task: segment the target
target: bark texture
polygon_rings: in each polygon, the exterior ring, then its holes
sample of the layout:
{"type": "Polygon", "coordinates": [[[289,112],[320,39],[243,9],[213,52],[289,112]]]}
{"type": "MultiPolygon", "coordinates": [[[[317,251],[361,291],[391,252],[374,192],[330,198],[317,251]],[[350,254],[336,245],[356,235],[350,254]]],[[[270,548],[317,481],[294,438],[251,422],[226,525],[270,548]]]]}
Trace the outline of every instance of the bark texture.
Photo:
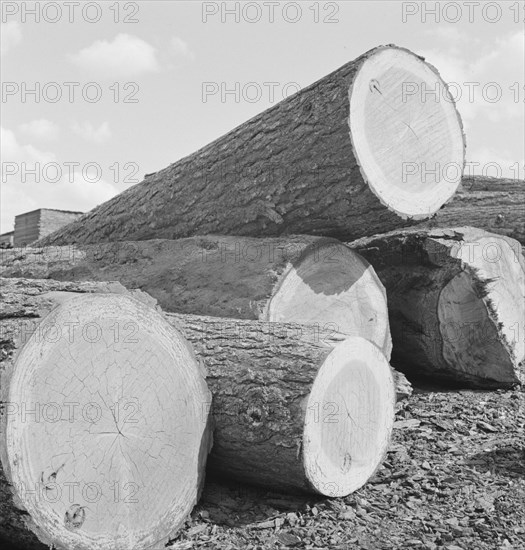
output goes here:
{"type": "Polygon", "coordinates": [[[507,236],[525,244],[525,180],[511,179],[502,179],[475,175],[473,176],[465,176],[458,191],[450,201],[441,208],[431,220],[421,225],[425,227],[449,227],[457,225],[458,223],[480,228],[490,232],[507,236]]]}
{"type": "Polygon", "coordinates": [[[393,232],[356,241],[348,244],[370,261],[386,288],[393,344],[392,364],[395,368],[412,375],[423,375],[476,387],[508,387],[518,383],[522,375],[523,341],[524,264],[520,245],[516,240],[468,227],[448,229],[413,229],[393,232]]]}
{"type": "MultiPolygon", "coordinates": [[[[54,247],[0,250],[0,276],[5,277],[20,277],[69,281],[117,281],[129,289],[140,289],[154,297],[165,311],[263,320],[270,300],[288,268],[297,267],[308,257],[318,264],[331,264],[335,270],[340,269],[339,258],[345,245],[334,239],[305,236],[294,236],[262,239],[230,236],[201,236],[175,240],[159,240],[111,243],[95,245],[78,245],[54,247]]],[[[349,274],[347,283],[350,287],[370,264],[364,260],[359,272],[349,274]]],[[[322,293],[323,288],[313,289],[322,293]]]]}
{"type": "MultiPolygon", "coordinates": [[[[288,323],[267,323],[187,315],[167,314],[168,318],[179,328],[194,347],[207,372],[207,382],[213,397],[211,410],[214,421],[214,445],[207,464],[214,473],[245,482],[284,491],[321,492],[326,495],[337,494],[338,488],[329,484],[322,490],[314,489],[304,473],[303,434],[306,416],[316,412],[307,408],[307,401],[320,368],[335,346],[344,341],[346,335],[318,332],[315,327],[288,323]]],[[[335,404],[336,398],[333,393],[331,400],[327,395],[327,401],[332,407],[321,412],[321,416],[328,414],[330,422],[342,422],[346,414],[335,404]]],[[[384,383],[391,388],[392,399],[380,404],[387,416],[394,415],[394,387],[389,368],[384,371],[384,383]]],[[[379,455],[370,459],[379,466],[387,447],[385,443],[379,455]]],[[[365,426],[353,426],[357,432],[365,426]]],[[[366,387],[360,389],[366,394],[366,387]]],[[[319,422],[328,421],[322,417],[319,422]]]]}
{"type": "MultiPolygon", "coordinates": [[[[392,344],[387,318],[386,292],[369,263],[357,254],[349,259],[345,245],[334,239],[308,236],[263,239],[227,236],[203,236],[176,240],[158,240],[18,249],[0,250],[0,276],[5,277],[19,277],[65,281],[117,281],[130,290],[140,289],[155,299],[164,311],[180,313],[269,321],[272,298],[293,269],[315,296],[315,305],[311,301],[304,318],[296,313],[294,322],[315,324],[312,330],[326,335],[344,332],[341,321],[343,310],[342,295],[349,294],[352,286],[359,285],[363,290],[344,306],[349,309],[347,326],[361,315],[363,323],[354,333],[372,341],[381,348],[386,358],[390,360],[392,344]],[[308,258],[317,268],[317,275],[311,265],[307,272],[300,267],[308,258]]],[[[410,396],[411,385],[402,374],[394,371],[399,402],[410,396]]]]}
{"type": "Polygon", "coordinates": [[[226,234],[248,236],[270,236],[302,233],[353,239],[411,224],[384,206],[367,184],[354,155],[348,126],[349,110],[349,89],[363,63],[377,51],[395,46],[381,46],[362,55],[317,82],[262,113],[191,155],[158,172],[146,176],[144,180],[86,214],[78,220],[39,241],[38,245],[56,245],[164,238],[172,239],[201,234],[226,234]]]}

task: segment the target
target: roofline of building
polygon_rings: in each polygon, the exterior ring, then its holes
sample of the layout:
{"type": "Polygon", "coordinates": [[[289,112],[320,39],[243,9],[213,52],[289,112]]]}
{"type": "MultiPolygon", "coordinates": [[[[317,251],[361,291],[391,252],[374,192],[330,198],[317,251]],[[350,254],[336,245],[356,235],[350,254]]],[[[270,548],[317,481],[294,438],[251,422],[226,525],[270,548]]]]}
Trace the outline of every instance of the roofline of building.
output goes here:
{"type": "Polygon", "coordinates": [[[57,209],[45,208],[40,208],[32,211],[26,212],[15,216],[15,220],[17,218],[16,217],[34,213],[40,211],[49,211],[66,213],[77,214],[83,214],[86,212],[77,211],[73,211],[57,209]]]}

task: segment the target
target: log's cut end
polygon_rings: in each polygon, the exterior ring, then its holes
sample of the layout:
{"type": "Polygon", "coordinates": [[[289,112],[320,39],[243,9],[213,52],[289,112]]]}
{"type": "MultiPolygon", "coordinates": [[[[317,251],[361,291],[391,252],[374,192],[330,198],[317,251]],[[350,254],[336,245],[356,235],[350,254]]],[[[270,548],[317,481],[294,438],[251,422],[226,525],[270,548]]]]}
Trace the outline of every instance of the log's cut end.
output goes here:
{"type": "Polygon", "coordinates": [[[14,362],[9,387],[9,411],[6,422],[6,442],[2,460],[16,507],[22,511],[25,524],[43,542],[56,548],[135,550],[161,546],[176,532],[196,503],[202,486],[205,461],[211,443],[206,411],[211,400],[204,378],[204,373],[186,340],[158,312],[132,297],[113,294],[90,294],[63,300],[46,316],[20,349],[14,362]]]}
{"type": "Polygon", "coordinates": [[[365,181],[383,204],[404,219],[425,219],[433,215],[455,192],[461,181],[465,156],[465,140],[461,119],[446,85],[435,68],[408,50],[391,46],[375,48],[363,61],[349,90],[350,106],[349,126],[353,150],[365,181]]]}
{"type": "Polygon", "coordinates": [[[271,299],[263,315],[265,319],[271,322],[292,322],[304,324],[314,324],[325,333],[339,333],[350,336],[361,336],[379,346],[386,357],[390,358],[392,346],[385,289],[372,267],[365,259],[342,243],[329,241],[321,245],[317,243],[296,261],[290,263],[271,299]]]}
{"type": "Polygon", "coordinates": [[[303,435],[303,459],[306,476],[314,490],[324,495],[337,497],[346,496],[364,485],[380,465],[388,448],[394,419],[395,393],[391,370],[388,362],[377,346],[360,337],[352,337],[338,344],[327,357],[319,371],[306,404],[307,411],[303,435]]]}
{"type": "Polygon", "coordinates": [[[466,233],[463,246],[453,248],[452,253],[467,267],[446,284],[440,294],[438,304],[439,329],[444,341],[443,355],[446,362],[462,372],[466,376],[495,381],[504,385],[516,384],[520,379],[520,367],[525,361],[525,344],[523,336],[523,321],[525,317],[525,266],[521,252],[511,239],[474,230],[466,233]]]}

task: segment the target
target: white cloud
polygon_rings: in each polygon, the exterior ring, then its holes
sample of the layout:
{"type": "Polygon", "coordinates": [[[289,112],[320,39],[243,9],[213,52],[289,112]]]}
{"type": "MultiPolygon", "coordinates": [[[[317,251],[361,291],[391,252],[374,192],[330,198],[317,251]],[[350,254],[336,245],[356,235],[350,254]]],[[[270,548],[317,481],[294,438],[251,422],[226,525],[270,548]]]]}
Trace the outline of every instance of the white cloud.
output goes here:
{"type": "Polygon", "coordinates": [[[69,59],[78,67],[91,76],[106,78],[128,78],[137,76],[144,73],[157,71],[161,68],[157,58],[157,50],[149,43],[137,37],[123,33],[119,33],[112,42],[105,40],[99,40],[75,54],[69,54],[69,59]]]}
{"type": "Polygon", "coordinates": [[[38,119],[19,125],[19,130],[25,135],[38,139],[48,141],[57,140],[59,133],[59,128],[57,124],[46,119],[38,119]]]}
{"type": "Polygon", "coordinates": [[[75,121],[72,125],[72,130],[77,134],[86,140],[98,144],[104,143],[106,141],[111,137],[111,132],[108,121],[103,122],[98,128],[95,128],[90,122],[86,121],[81,124],[75,121]]]}
{"type": "Polygon", "coordinates": [[[20,24],[15,21],[4,23],[0,24],[0,51],[1,57],[8,53],[8,51],[18,44],[19,44],[22,39],[22,34],[20,24]]]}
{"type": "Polygon", "coordinates": [[[2,161],[0,213],[1,225],[1,233],[13,230],[15,216],[38,208],[52,208],[77,211],[87,211],[111,198],[119,192],[113,185],[102,178],[98,179],[92,171],[85,173],[80,170],[74,171],[70,176],[67,166],[59,162],[53,153],[42,151],[31,145],[21,145],[12,130],[0,128],[1,157],[2,161]],[[35,177],[29,173],[22,177],[24,166],[28,171],[36,169],[40,175],[40,181],[35,181],[35,177]],[[61,178],[55,178],[57,171],[51,163],[58,163],[61,178]],[[15,174],[9,175],[8,170],[16,170],[15,174]],[[41,163],[39,168],[35,163],[41,163]],[[46,164],[49,168],[46,174],[46,164]]]}
{"type": "Polygon", "coordinates": [[[514,119],[522,113],[523,89],[523,68],[525,64],[525,51],[522,32],[511,34],[488,45],[479,39],[473,39],[455,29],[448,31],[439,30],[429,32],[435,40],[444,43],[442,47],[421,52],[428,62],[436,66],[444,80],[449,83],[457,83],[450,88],[464,122],[468,133],[470,124],[479,116],[494,122],[499,122],[505,119],[514,119]],[[511,89],[514,85],[517,94],[511,89]]]}
{"type": "Polygon", "coordinates": [[[42,151],[31,145],[22,145],[18,142],[14,132],[6,128],[0,127],[0,156],[2,159],[2,163],[13,162],[19,163],[22,162],[37,162],[44,163],[53,162],[56,160],[54,155],[49,152],[42,151]]]}
{"type": "Polygon", "coordinates": [[[464,173],[472,173],[523,179],[524,170],[523,145],[523,128],[525,124],[523,105],[525,52],[522,32],[511,33],[491,43],[472,37],[455,29],[440,29],[428,32],[437,47],[422,53],[429,62],[436,66],[445,81],[459,84],[450,88],[453,96],[462,95],[455,101],[464,123],[467,140],[467,165],[464,173]],[[497,95],[501,94],[498,100],[493,102],[497,95]]]}
{"type": "Polygon", "coordinates": [[[178,37],[171,37],[170,44],[171,50],[175,55],[185,57],[193,58],[193,54],[190,50],[189,46],[185,41],[178,37]]]}

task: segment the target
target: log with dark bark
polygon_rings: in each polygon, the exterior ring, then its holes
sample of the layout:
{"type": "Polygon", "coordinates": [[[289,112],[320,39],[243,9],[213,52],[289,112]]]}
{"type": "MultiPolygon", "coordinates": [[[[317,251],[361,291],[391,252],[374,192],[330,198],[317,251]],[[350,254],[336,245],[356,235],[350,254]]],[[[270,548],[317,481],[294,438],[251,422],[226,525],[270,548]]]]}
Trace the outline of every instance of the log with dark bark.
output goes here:
{"type": "Polygon", "coordinates": [[[140,295],[128,292],[120,284],[82,283],[13,279],[2,279],[0,391],[2,404],[0,431],[0,538],[27,550],[52,546],[64,550],[136,549],[160,547],[177,531],[197,501],[204,477],[205,461],[211,445],[211,428],[202,404],[210,400],[202,369],[187,341],[140,295]]]}
{"type": "Polygon", "coordinates": [[[57,247],[19,249],[0,251],[0,276],[11,277],[49,278],[60,280],[79,280],[118,281],[129,289],[139,288],[154,297],[165,311],[268,321],[314,323],[321,330],[363,336],[378,345],[389,360],[392,349],[384,288],[369,263],[342,243],[328,238],[297,236],[259,239],[246,237],[211,236],[171,240],[160,240],[57,247]]]}
{"type": "Polygon", "coordinates": [[[251,236],[269,236],[304,233],[350,239],[390,230],[431,216],[452,196],[460,182],[464,161],[465,144],[461,121],[447,88],[436,69],[408,50],[390,45],[375,48],[247,122],[193,154],[148,177],[143,181],[42,240],[40,244],[92,243],[160,238],[178,238],[199,234],[225,234],[251,236]],[[438,87],[450,101],[427,101],[422,89],[438,87]],[[435,178],[428,178],[427,170],[435,170],[435,178]],[[442,170],[453,165],[455,170],[442,170]]]}
{"type": "MultiPolygon", "coordinates": [[[[180,505],[166,520],[173,534],[188,503],[180,501],[181,492],[194,502],[191,483],[198,474],[209,443],[206,420],[211,410],[215,427],[215,442],[211,467],[214,472],[248,482],[282,490],[308,491],[333,496],[346,495],[363,485],[379,466],[387,449],[393,421],[395,392],[390,366],[379,348],[363,338],[319,331],[316,326],[169,314],[170,330],[165,329],[166,318],[156,319],[152,300],[140,293],[129,296],[112,293],[71,297],[73,291],[101,292],[108,285],[4,278],[7,307],[2,339],[9,351],[1,381],[3,391],[9,389],[3,417],[6,426],[2,460],[8,482],[3,489],[21,502],[7,508],[23,527],[37,533],[40,539],[59,547],[104,548],[104,537],[118,526],[112,548],[144,548],[148,520],[161,522],[168,495],[180,505]],[[185,379],[172,388],[166,366],[193,371],[197,359],[188,349],[188,339],[204,367],[213,398],[203,390],[187,396],[183,390],[185,379]],[[133,509],[126,502],[106,503],[109,479],[143,493],[133,509]],[[133,412],[139,422],[121,422],[116,413],[134,403],[132,395],[139,397],[133,412]],[[89,487],[71,504],[64,487],[82,490],[81,483],[89,487]],[[36,484],[47,500],[34,502],[31,483],[36,484]],[[46,512],[58,514],[64,521],[48,526],[46,512]],[[23,422],[32,410],[48,422],[23,422]],[[177,348],[176,367],[169,363],[169,344],[177,348]],[[141,326],[131,332],[136,344],[126,345],[130,324],[141,326]],[[150,467],[148,460],[162,457],[164,467],[150,467]],[[187,450],[182,457],[171,451],[170,438],[174,448],[187,450]],[[92,423],[93,407],[104,413],[92,423]],[[37,323],[21,325],[32,314],[37,323]],[[32,441],[38,442],[39,453],[31,452],[32,441]],[[130,523],[142,533],[142,540],[131,528],[130,523]],[[196,448],[196,434],[205,442],[196,448]],[[13,345],[21,350],[12,359],[13,345]],[[20,334],[29,335],[21,347],[20,334]],[[154,359],[155,372],[146,368],[154,359]],[[113,435],[105,449],[104,437],[113,435]],[[195,468],[185,472],[190,459],[195,468]],[[114,343],[115,333],[121,334],[119,342],[114,343]],[[99,500],[90,493],[98,489],[99,500]],[[198,408],[198,426],[193,425],[198,408]],[[154,333],[156,342],[146,341],[154,333]],[[168,420],[160,410],[170,413],[168,420]],[[56,423],[57,409],[62,413],[56,423]]],[[[16,539],[20,533],[11,531],[12,520],[2,530],[16,539]]],[[[168,532],[166,524],[159,523],[157,535],[168,532]]]]}
{"type": "Polygon", "coordinates": [[[381,463],[387,450],[394,418],[395,391],[389,364],[378,347],[363,338],[319,333],[311,326],[172,314],[167,314],[168,318],[180,329],[191,343],[207,370],[207,381],[213,396],[211,407],[214,424],[214,445],[208,461],[210,468],[215,474],[282,491],[308,491],[330,496],[344,496],[364,485],[381,463]]]}
{"type": "Polygon", "coordinates": [[[525,245],[525,180],[511,179],[501,179],[476,175],[464,177],[458,191],[450,201],[429,221],[421,225],[428,227],[451,227],[459,223],[483,229],[487,231],[513,238],[525,245]]]}
{"type": "Polygon", "coordinates": [[[393,343],[392,365],[403,372],[427,375],[477,387],[508,387],[518,383],[523,374],[520,368],[524,361],[525,278],[524,263],[520,244],[513,239],[468,227],[447,229],[415,229],[399,231],[353,242],[349,244],[371,262],[387,291],[393,343]]]}

